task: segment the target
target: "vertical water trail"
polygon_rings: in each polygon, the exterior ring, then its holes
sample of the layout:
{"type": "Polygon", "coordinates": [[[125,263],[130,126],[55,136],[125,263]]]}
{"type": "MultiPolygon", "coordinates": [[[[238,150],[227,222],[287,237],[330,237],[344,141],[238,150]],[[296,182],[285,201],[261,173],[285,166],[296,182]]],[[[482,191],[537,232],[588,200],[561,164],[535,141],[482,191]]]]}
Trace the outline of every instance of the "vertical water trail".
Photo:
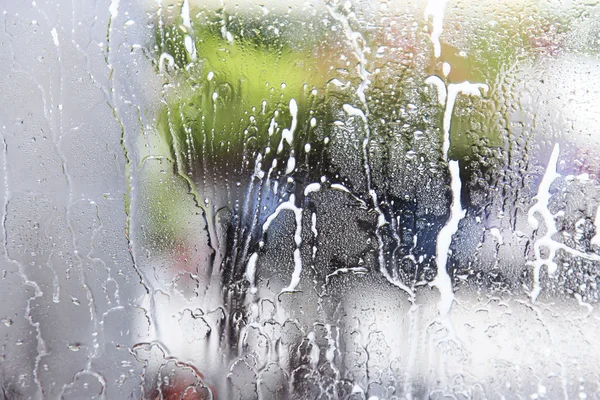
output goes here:
{"type": "MultiPolygon", "coordinates": [[[[296,248],[294,252],[294,271],[292,275],[290,285],[282,290],[282,292],[294,292],[299,283],[302,270],[302,263],[300,249],[302,241],[301,237],[302,223],[302,208],[296,207],[294,195],[290,195],[288,201],[280,204],[272,214],[267,219],[263,226],[263,237],[271,223],[279,214],[282,210],[290,210],[295,213],[296,225],[296,231],[294,237],[296,248]]],[[[292,119],[290,129],[286,128],[281,131],[281,138],[277,150],[277,155],[283,150],[284,140],[291,146],[293,145],[294,135],[297,128],[298,120],[298,106],[295,99],[291,99],[289,103],[289,109],[292,119]]],[[[250,283],[250,291],[253,295],[257,292],[256,281],[256,270],[258,259],[258,252],[254,252],[249,258],[245,269],[244,278],[250,283]]],[[[262,156],[259,152],[255,161],[255,166],[254,177],[262,181],[265,176],[262,166],[262,156]]],[[[295,159],[292,152],[289,158],[286,169],[286,174],[290,174],[295,168],[295,159]]],[[[277,126],[274,115],[268,129],[268,135],[272,136],[277,126]]],[[[271,174],[273,170],[277,165],[275,158],[266,178],[267,186],[270,181],[271,174]]],[[[248,202],[252,196],[250,190],[246,198],[246,204],[244,210],[244,214],[248,214],[248,202]]],[[[250,236],[248,236],[242,257],[245,258],[250,242],[250,236]]],[[[260,247],[264,247],[264,241],[261,239],[260,247]]],[[[249,183],[252,189],[254,179],[249,183]]],[[[258,217],[258,210],[255,216],[258,217]]],[[[255,222],[259,221],[255,218],[255,222]]]]}
{"type": "Polygon", "coordinates": [[[246,280],[250,283],[250,292],[253,294],[257,292],[256,283],[255,284],[256,276],[256,266],[258,258],[258,253],[254,252],[250,257],[246,267],[245,276],[246,280]]]}
{"type": "MultiPolygon", "coordinates": [[[[55,143],[55,148],[61,164],[66,183],[68,195],[65,207],[65,220],[70,237],[73,255],[77,262],[79,269],[82,288],[88,301],[90,317],[93,327],[91,341],[92,345],[88,351],[88,358],[84,369],[78,372],[76,376],[80,374],[89,374],[95,377],[102,387],[100,394],[101,399],[105,398],[106,386],[106,381],[102,375],[94,370],[93,361],[100,356],[100,346],[98,340],[99,327],[100,323],[97,307],[90,285],[83,267],[83,263],[77,243],[75,230],[72,223],[73,219],[71,212],[71,207],[74,203],[73,183],[69,175],[69,169],[67,159],[62,148],[63,132],[64,128],[63,121],[63,106],[62,102],[64,89],[64,80],[62,68],[58,68],[58,75],[59,85],[58,90],[58,105],[54,105],[55,101],[52,96],[52,90],[49,90],[49,113],[47,110],[47,104],[44,91],[40,86],[43,96],[44,114],[51,128],[55,143]],[[54,117],[52,109],[58,108],[58,118],[54,117]]],[[[54,275],[52,300],[56,303],[60,303],[60,287],[58,275],[51,261],[54,251],[52,251],[48,260],[47,265],[54,275]]],[[[112,0],[109,9],[110,15],[107,38],[107,50],[109,49],[111,24],[118,14],[119,0],[112,0]]],[[[56,48],[56,57],[60,65],[62,49],[57,28],[53,27],[50,32],[53,43],[56,48]]],[[[41,357],[51,353],[42,354],[38,349],[34,373],[37,378],[41,357]]],[[[39,9],[45,20],[49,22],[48,14],[39,9]]],[[[107,56],[106,60],[110,69],[112,69],[107,56]]],[[[40,336],[39,321],[36,325],[40,336]]],[[[67,383],[62,387],[61,392],[65,390],[67,383]]],[[[37,3],[33,2],[32,6],[37,7],[37,3]]],[[[38,288],[40,297],[43,292],[38,288]]],[[[45,353],[45,342],[43,346],[45,353]]],[[[110,269],[108,275],[110,279],[110,269]]]]}
{"type": "Polygon", "coordinates": [[[454,300],[454,295],[451,278],[447,270],[447,263],[448,255],[453,236],[458,230],[458,225],[461,219],[465,216],[466,212],[462,207],[460,197],[461,189],[460,170],[458,161],[452,159],[449,164],[451,179],[452,202],[450,208],[450,217],[438,234],[436,245],[436,254],[437,274],[431,285],[435,286],[440,292],[440,299],[439,310],[442,317],[448,315],[454,300]]]}
{"type": "MultiPolygon", "coordinates": [[[[289,129],[285,128],[282,130],[280,142],[277,149],[278,155],[283,149],[283,144],[286,140],[291,147],[293,147],[293,143],[295,131],[297,127],[298,121],[298,109],[297,102],[292,98],[289,103],[289,108],[290,114],[292,118],[291,125],[289,129]]],[[[271,136],[273,127],[270,124],[269,131],[269,136],[271,136]]],[[[273,117],[272,124],[275,122],[273,117]]]]}
{"type": "MultiPolygon", "coordinates": [[[[557,171],[558,159],[560,151],[558,142],[554,147],[544,174],[536,195],[533,199],[536,203],[528,210],[528,224],[536,231],[539,227],[539,219],[543,222],[545,229],[545,234],[533,242],[534,259],[526,264],[533,267],[533,286],[529,296],[534,303],[541,292],[540,279],[541,268],[545,265],[549,276],[554,276],[558,268],[558,264],[554,260],[558,250],[561,250],[574,256],[593,261],[600,261],[600,255],[584,253],[555,240],[553,236],[559,232],[556,225],[555,216],[558,214],[552,214],[548,207],[551,196],[550,191],[551,186],[555,180],[561,176],[557,171]],[[540,217],[536,219],[536,213],[540,217]]],[[[596,215],[595,224],[597,231],[596,235],[591,239],[591,244],[598,244],[598,228],[600,221],[600,208],[596,215]]]]}
{"type": "Polygon", "coordinates": [[[551,245],[552,236],[558,231],[555,224],[554,217],[548,208],[550,197],[550,188],[553,182],[560,176],[557,172],[557,165],[559,154],[559,145],[555,144],[543,177],[534,200],[536,203],[532,206],[528,212],[528,224],[534,229],[539,229],[539,223],[535,216],[536,212],[540,214],[544,223],[546,230],[546,234],[540,239],[534,242],[534,251],[536,259],[529,264],[533,266],[533,287],[530,296],[534,303],[541,291],[539,279],[541,267],[546,265],[551,276],[556,270],[558,265],[553,261],[557,248],[551,245]],[[550,254],[544,258],[541,255],[541,245],[549,245],[550,254]]]}
{"type": "Polygon", "coordinates": [[[111,17],[110,17],[113,21],[117,18],[118,14],[119,4],[120,4],[120,0],[111,0],[111,2],[109,6],[109,12],[111,17]]]}
{"type": "Polygon", "coordinates": [[[289,103],[289,110],[292,117],[291,125],[289,129],[286,128],[282,130],[281,139],[277,149],[278,154],[282,151],[284,139],[291,146],[290,155],[288,159],[286,168],[285,173],[287,175],[291,174],[295,168],[295,158],[294,154],[293,145],[294,135],[297,127],[298,121],[298,107],[296,101],[292,98],[289,103]]]}
{"type": "Polygon", "coordinates": [[[372,185],[372,176],[370,168],[369,145],[371,141],[371,135],[370,126],[368,120],[370,113],[365,94],[365,90],[371,82],[369,78],[371,74],[367,69],[368,60],[364,54],[370,51],[365,40],[359,32],[355,32],[350,25],[347,16],[339,12],[329,4],[327,8],[330,15],[337,21],[342,24],[343,30],[346,37],[350,42],[355,55],[358,61],[358,71],[361,82],[357,88],[356,92],[362,104],[362,109],[353,106],[348,104],[343,104],[343,109],[348,116],[352,116],[359,117],[363,123],[365,131],[365,137],[362,143],[363,163],[363,167],[365,172],[367,189],[372,201],[373,209],[378,216],[378,221],[375,233],[378,241],[378,250],[379,248],[378,260],[380,271],[387,281],[405,292],[409,295],[411,302],[415,299],[413,290],[398,279],[394,279],[389,273],[386,267],[384,244],[381,228],[387,224],[386,218],[379,204],[378,196],[372,185]],[[359,39],[363,43],[363,47],[359,43],[359,39]]]}
{"type": "MultiPolygon", "coordinates": [[[[258,216],[262,195],[262,188],[265,184],[264,177],[264,173],[262,170],[262,154],[258,153],[255,159],[255,163],[254,172],[249,182],[248,187],[245,192],[245,199],[240,213],[235,231],[234,242],[233,248],[238,248],[239,242],[244,242],[240,249],[234,251],[238,254],[234,257],[244,261],[251,243],[251,234],[246,234],[244,224],[245,219],[251,217],[250,226],[255,226],[258,220],[258,216]],[[254,196],[255,184],[258,179],[258,194],[254,196]],[[251,205],[253,208],[251,212],[251,205]]],[[[251,293],[257,291],[253,286],[256,267],[256,260],[251,264],[252,255],[245,268],[245,276],[251,286],[251,293]]],[[[239,204],[236,199],[234,209],[237,209],[239,204]]]]}
{"type": "MultiPolygon", "coordinates": [[[[437,88],[438,96],[438,103],[444,106],[443,122],[442,123],[443,133],[442,156],[444,161],[447,162],[451,178],[451,196],[450,217],[438,234],[436,244],[436,258],[437,274],[431,285],[437,288],[440,293],[439,313],[442,318],[448,317],[454,298],[454,294],[452,286],[452,282],[447,270],[448,255],[453,236],[458,230],[458,224],[466,213],[462,208],[460,197],[462,184],[460,178],[460,168],[458,160],[449,160],[451,119],[456,99],[459,93],[470,95],[481,95],[480,90],[487,91],[488,85],[480,83],[471,83],[467,81],[447,85],[439,76],[432,75],[426,79],[424,83],[433,85],[437,88]]],[[[439,58],[441,54],[441,45],[439,40],[442,30],[444,8],[447,0],[430,0],[426,6],[425,15],[426,20],[433,15],[433,28],[431,34],[431,40],[433,44],[435,57],[439,58]]],[[[445,77],[449,74],[451,67],[447,62],[443,64],[443,73],[445,77]]]]}
{"type": "Polygon", "coordinates": [[[593,245],[600,246],[600,206],[598,206],[596,213],[594,224],[595,228],[595,234],[591,240],[591,244],[593,245]]]}
{"type": "MultiPolygon", "coordinates": [[[[316,275],[317,272],[315,268],[315,262],[317,250],[318,237],[319,233],[317,229],[317,214],[313,211],[311,214],[311,226],[310,230],[313,235],[313,243],[311,256],[311,267],[316,275]]],[[[304,196],[306,200],[310,194],[314,192],[319,192],[321,189],[321,183],[315,182],[307,185],[304,191],[304,196]]],[[[319,296],[319,306],[321,309],[321,299],[319,296]]]]}
{"type": "Polygon", "coordinates": [[[194,41],[193,33],[193,29],[191,24],[189,0],[184,0],[182,5],[181,10],[182,25],[186,32],[184,39],[184,43],[186,50],[190,56],[193,61],[197,59],[196,49],[194,41]]]}
{"type": "MultiPolygon", "coordinates": [[[[453,110],[457,95],[461,93],[469,95],[480,95],[480,90],[487,91],[489,87],[485,84],[465,82],[455,84],[449,84],[443,92],[437,84],[440,98],[445,97],[446,103],[443,118],[443,159],[448,163],[451,179],[451,197],[450,216],[445,225],[438,234],[436,244],[436,258],[437,274],[431,285],[436,287],[440,293],[439,311],[442,318],[447,316],[454,300],[454,294],[451,279],[447,270],[448,255],[452,241],[452,237],[458,230],[458,224],[466,213],[461,204],[461,191],[462,183],[460,179],[460,168],[458,160],[449,160],[450,138],[450,129],[453,110]]],[[[425,82],[438,82],[430,78],[425,82]]]]}
{"type": "MultiPolygon", "coordinates": [[[[299,284],[302,270],[302,263],[300,250],[302,242],[302,208],[295,206],[295,195],[291,194],[288,201],[281,204],[277,208],[274,213],[269,216],[263,225],[263,235],[267,231],[270,225],[282,211],[286,210],[293,211],[295,216],[296,228],[294,238],[296,248],[294,251],[294,269],[290,283],[287,287],[281,290],[281,293],[290,292],[294,292],[299,284]]],[[[262,240],[260,243],[261,247],[265,244],[262,240]]]]}
{"type": "Polygon", "coordinates": [[[441,45],[439,40],[443,30],[443,21],[445,9],[446,4],[447,0],[429,0],[426,6],[424,14],[424,19],[427,21],[432,16],[432,22],[433,28],[430,35],[431,41],[433,45],[434,49],[434,54],[435,58],[439,58],[441,54],[441,45]]]}
{"type": "Polygon", "coordinates": [[[4,197],[1,219],[2,238],[4,243],[4,258],[6,262],[16,265],[17,271],[25,286],[32,288],[34,292],[32,296],[27,298],[25,311],[23,317],[33,329],[37,343],[36,344],[36,355],[34,363],[33,374],[34,381],[37,387],[37,397],[42,398],[44,392],[39,375],[41,358],[49,354],[48,346],[43,338],[40,326],[40,322],[34,322],[32,311],[32,302],[43,296],[43,292],[41,288],[35,280],[30,280],[24,264],[11,257],[9,250],[9,234],[7,226],[9,211],[9,205],[12,195],[9,183],[8,152],[8,146],[6,140],[6,126],[2,126],[3,171],[4,197]]]}
{"type": "MultiPolygon", "coordinates": [[[[465,81],[460,83],[448,84],[438,76],[434,75],[426,78],[425,83],[434,85],[438,93],[438,103],[444,107],[442,126],[443,133],[442,156],[444,162],[448,163],[451,181],[451,197],[450,214],[445,224],[439,232],[436,239],[436,278],[429,284],[438,290],[440,294],[438,309],[441,321],[447,332],[447,338],[459,342],[450,319],[450,313],[455,297],[452,282],[447,266],[452,238],[458,231],[460,221],[465,217],[466,213],[461,204],[461,193],[462,183],[460,177],[460,166],[458,160],[449,160],[451,120],[456,99],[459,93],[470,95],[481,95],[480,90],[487,91],[488,85],[480,83],[472,83],[465,81]]],[[[433,15],[433,28],[431,34],[431,40],[433,44],[435,58],[439,59],[441,55],[441,45],[439,40],[442,30],[445,0],[429,0],[425,12],[425,19],[433,15]]],[[[446,80],[451,68],[448,63],[443,63],[443,75],[446,80]]],[[[434,352],[430,351],[430,363],[433,363],[434,352]]],[[[440,369],[444,363],[444,354],[440,358],[440,369]]]]}

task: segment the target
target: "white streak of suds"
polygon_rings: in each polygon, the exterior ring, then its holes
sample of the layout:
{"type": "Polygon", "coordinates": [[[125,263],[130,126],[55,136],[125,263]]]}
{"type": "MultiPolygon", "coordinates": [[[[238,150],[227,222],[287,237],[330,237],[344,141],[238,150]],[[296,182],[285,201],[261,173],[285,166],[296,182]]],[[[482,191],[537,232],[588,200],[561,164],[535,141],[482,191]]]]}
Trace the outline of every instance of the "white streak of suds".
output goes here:
{"type": "Polygon", "coordinates": [[[461,185],[459,163],[455,160],[449,161],[449,167],[451,179],[452,203],[450,209],[450,217],[446,224],[438,233],[436,245],[436,255],[437,273],[436,278],[430,283],[440,291],[440,301],[439,308],[441,317],[448,315],[454,300],[454,294],[451,279],[447,269],[447,260],[453,235],[458,231],[458,226],[461,219],[465,216],[466,212],[462,207],[460,199],[461,185]]]}
{"type": "Polygon", "coordinates": [[[169,54],[164,52],[160,55],[159,60],[159,72],[164,74],[165,70],[164,66],[166,60],[169,68],[173,68],[175,63],[174,58],[169,54]]]}
{"type": "Polygon", "coordinates": [[[531,301],[535,302],[541,291],[540,280],[540,276],[541,268],[546,265],[549,276],[553,276],[557,272],[558,266],[554,259],[558,250],[562,250],[577,257],[595,261],[600,261],[600,255],[584,253],[554,240],[553,236],[558,233],[555,221],[555,214],[551,213],[548,207],[551,196],[550,193],[550,188],[553,182],[561,175],[557,173],[557,168],[559,153],[559,145],[555,144],[545,172],[534,199],[535,203],[528,212],[528,223],[532,228],[537,230],[539,227],[539,220],[543,221],[545,228],[545,234],[534,242],[533,246],[534,252],[534,260],[527,263],[533,267],[533,287],[530,293],[531,301]],[[547,252],[542,256],[542,250],[547,252]],[[536,214],[540,216],[540,219],[536,218],[536,214]]]}
{"type": "Polygon", "coordinates": [[[446,86],[443,80],[437,76],[433,75],[428,77],[425,81],[426,84],[432,84],[436,87],[438,96],[438,102],[441,106],[445,106],[446,102],[447,95],[447,91],[446,86]]]}
{"type": "MultiPolygon", "coordinates": [[[[294,134],[297,127],[298,119],[297,120],[298,111],[298,107],[295,99],[291,99],[289,103],[289,110],[292,117],[292,121],[291,124],[290,129],[282,129],[281,139],[277,151],[279,154],[283,149],[283,143],[285,139],[291,147],[293,144],[294,134]]],[[[269,127],[269,132],[271,132],[271,127],[269,127]]]]}
{"type": "Polygon", "coordinates": [[[58,34],[56,28],[52,28],[51,33],[52,38],[54,43],[56,47],[59,47],[59,41],[58,34]]]}
{"type": "Polygon", "coordinates": [[[439,58],[441,54],[441,44],[439,40],[443,30],[443,23],[446,0],[429,0],[425,9],[424,15],[425,21],[432,17],[432,29],[430,37],[434,48],[434,54],[436,58],[439,58]]]}
{"type": "Polygon", "coordinates": [[[109,12],[111,16],[111,19],[114,20],[118,15],[118,9],[120,1],[121,0],[112,0],[110,5],[109,8],[109,12]]]}
{"type": "Polygon", "coordinates": [[[280,204],[277,208],[274,213],[269,216],[263,225],[263,234],[267,231],[271,224],[278,216],[282,211],[286,210],[293,211],[295,215],[296,228],[295,230],[294,239],[296,246],[294,253],[294,271],[293,271],[290,284],[286,288],[282,289],[281,293],[295,291],[299,283],[302,270],[302,263],[300,249],[302,242],[302,208],[296,207],[295,202],[295,196],[292,194],[287,202],[280,204]]]}
{"type": "Polygon", "coordinates": [[[312,183],[306,186],[304,193],[305,196],[309,195],[310,193],[319,191],[321,188],[321,184],[317,182],[316,183],[312,183]]]}
{"type": "Polygon", "coordinates": [[[256,268],[258,257],[258,253],[254,252],[250,257],[246,267],[245,276],[246,280],[250,283],[250,293],[256,293],[257,289],[255,285],[256,268]]]}
{"type": "Polygon", "coordinates": [[[454,300],[454,294],[451,280],[447,270],[447,264],[448,254],[453,236],[458,230],[459,221],[465,216],[465,212],[462,208],[460,200],[461,192],[460,168],[458,161],[454,160],[449,161],[451,119],[456,99],[459,93],[470,95],[480,95],[480,90],[488,91],[487,84],[465,82],[454,84],[450,84],[446,87],[441,79],[436,76],[430,76],[425,82],[436,86],[438,90],[438,102],[441,104],[445,102],[443,121],[443,157],[448,163],[451,179],[451,190],[452,202],[450,212],[450,217],[445,226],[440,231],[437,238],[436,249],[437,277],[430,283],[440,291],[440,299],[439,310],[442,317],[447,316],[454,300]]]}

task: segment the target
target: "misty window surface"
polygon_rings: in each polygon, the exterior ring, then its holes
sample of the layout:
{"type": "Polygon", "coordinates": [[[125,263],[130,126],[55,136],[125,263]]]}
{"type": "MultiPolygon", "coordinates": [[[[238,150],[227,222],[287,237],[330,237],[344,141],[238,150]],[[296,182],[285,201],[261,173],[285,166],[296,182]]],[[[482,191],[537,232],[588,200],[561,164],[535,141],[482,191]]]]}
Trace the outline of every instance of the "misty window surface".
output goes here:
{"type": "Polygon", "coordinates": [[[0,399],[545,399],[598,398],[599,383],[600,162],[600,4],[593,1],[333,1],[282,2],[170,0],[110,0],[88,1],[38,0],[31,2],[10,1],[0,5],[1,168],[0,315],[0,399]]]}

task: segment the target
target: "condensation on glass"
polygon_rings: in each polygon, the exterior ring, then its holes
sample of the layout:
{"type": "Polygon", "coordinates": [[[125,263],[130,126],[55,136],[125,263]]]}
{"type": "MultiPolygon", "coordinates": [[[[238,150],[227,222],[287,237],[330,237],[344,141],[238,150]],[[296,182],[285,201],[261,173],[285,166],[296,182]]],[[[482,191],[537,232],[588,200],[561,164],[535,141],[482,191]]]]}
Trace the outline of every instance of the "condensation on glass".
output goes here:
{"type": "Polygon", "coordinates": [[[0,399],[429,399],[597,398],[599,394],[600,143],[600,4],[596,1],[422,1],[230,2],[189,0],[6,1],[0,5],[1,240],[0,245],[0,399]]]}

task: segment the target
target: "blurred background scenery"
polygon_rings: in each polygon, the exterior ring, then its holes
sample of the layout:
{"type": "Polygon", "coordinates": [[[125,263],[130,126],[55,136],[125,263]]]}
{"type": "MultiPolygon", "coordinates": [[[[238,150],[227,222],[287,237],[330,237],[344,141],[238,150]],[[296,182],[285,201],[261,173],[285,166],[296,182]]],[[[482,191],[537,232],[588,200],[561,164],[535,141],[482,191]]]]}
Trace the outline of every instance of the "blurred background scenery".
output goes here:
{"type": "Polygon", "coordinates": [[[600,310],[600,3],[596,0],[559,1],[503,0],[202,1],[198,0],[19,0],[0,3],[0,134],[0,214],[0,399],[573,399],[600,398],[600,310]]]}

